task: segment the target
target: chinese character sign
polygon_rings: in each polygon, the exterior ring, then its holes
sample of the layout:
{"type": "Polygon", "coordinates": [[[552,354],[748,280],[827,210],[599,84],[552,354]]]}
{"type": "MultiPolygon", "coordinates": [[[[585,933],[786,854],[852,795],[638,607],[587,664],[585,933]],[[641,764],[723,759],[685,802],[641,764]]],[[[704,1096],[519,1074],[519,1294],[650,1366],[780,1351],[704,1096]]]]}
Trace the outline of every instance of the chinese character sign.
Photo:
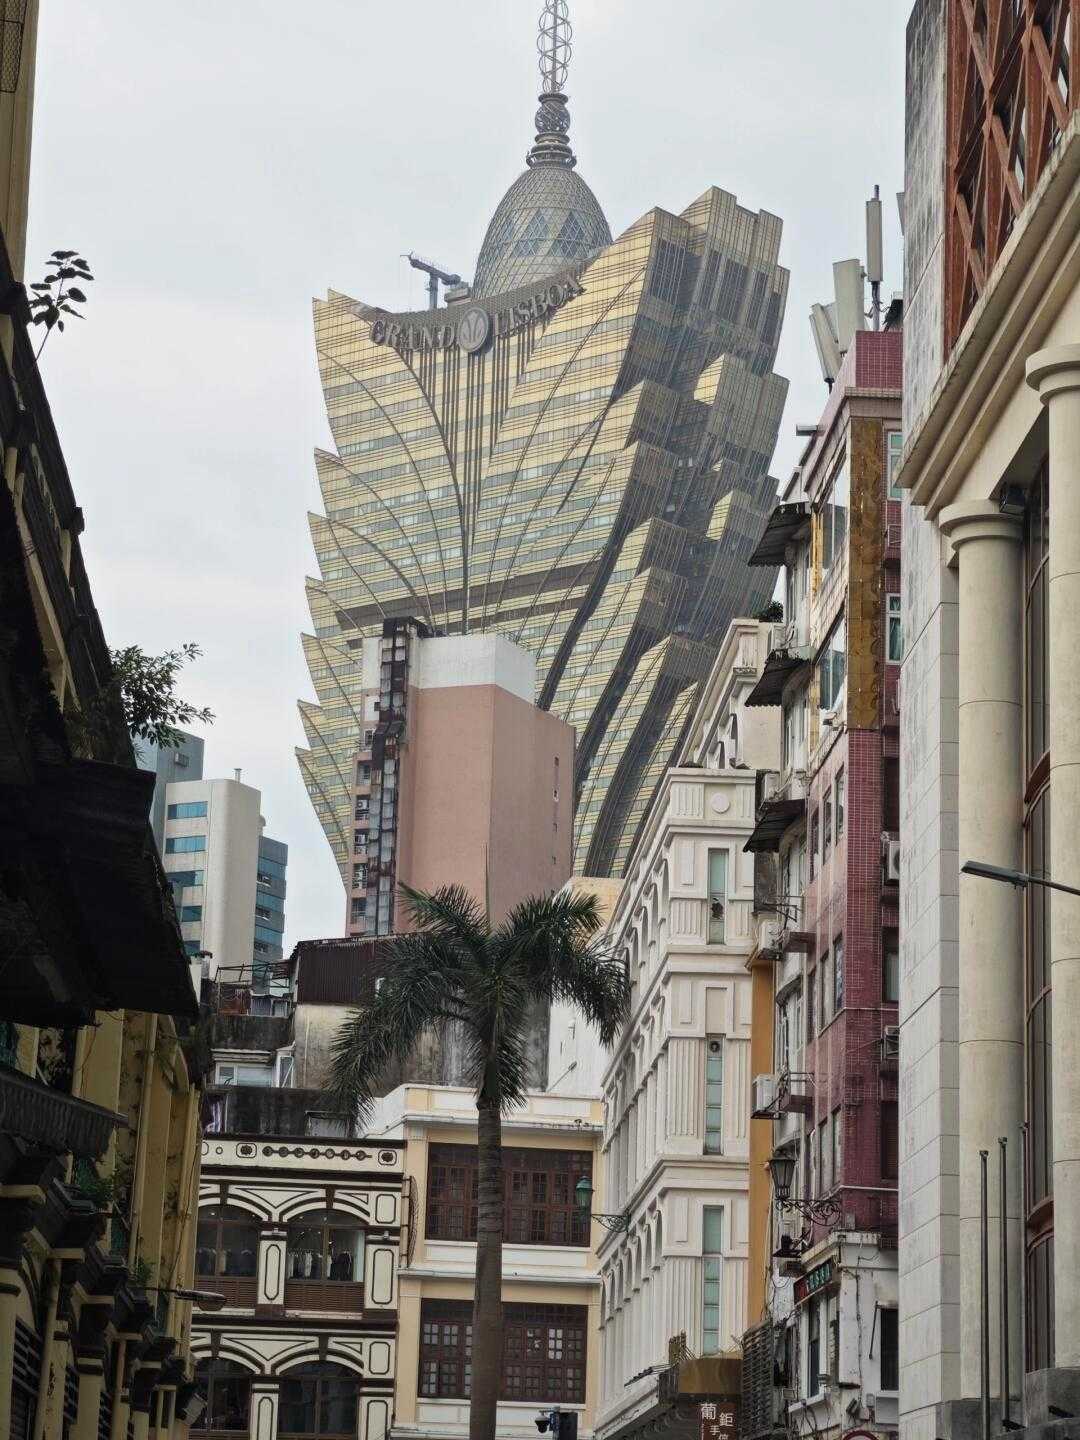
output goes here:
{"type": "Polygon", "coordinates": [[[702,1402],[700,1406],[700,1430],[701,1440],[738,1440],[739,1424],[739,1411],[738,1400],[723,1398],[718,1400],[702,1402]]]}

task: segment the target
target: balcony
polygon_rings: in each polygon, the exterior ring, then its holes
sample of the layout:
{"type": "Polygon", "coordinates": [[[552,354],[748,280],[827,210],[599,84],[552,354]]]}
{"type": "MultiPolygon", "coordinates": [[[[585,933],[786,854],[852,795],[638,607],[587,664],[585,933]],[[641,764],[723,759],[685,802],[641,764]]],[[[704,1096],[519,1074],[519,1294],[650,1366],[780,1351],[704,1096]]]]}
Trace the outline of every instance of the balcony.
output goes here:
{"type": "Polygon", "coordinates": [[[103,1153],[114,1130],[128,1124],[121,1115],[71,1096],[11,1069],[0,1067],[0,1131],[36,1145],[88,1159],[97,1158],[103,1153]]]}
{"type": "Polygon", "coordinates": [[[361,1282],[288,1279],[285,1286],[285,1305],[287,1312],[304,1311],[313,1311],[355,1315],[362,1314],[364,1307],[364,1288],[361,1282]]]}
{"type": "Polygon", "coordinates": [[[779,775],[773,771],[758,772],[756,787],[756,821],[754,829],[744,846],[745,853],[777,853],[788,829],[807,813],[805,776],[788,776],[786,786],[781,787],[779,775]]]}
{"type": "Polygon", "coordinates": [[[763,707],[780,705],[786,688],[791,680],[804,670],[808,672],[813,656],[813,650],[808,646],[793,643],[795,637],[785,631],[780,639],[781,643],[770,650],[761,675],[745,702],[747,706],[763,707]]]}
{"type": "Polygon", "coordinates": [[[751,566],[778,567],[785,565],[788,547],[808,535],[810,524],[810,502],[801,500],[777,505],[772,511],[760,540],[746,562],[751,566]]]}

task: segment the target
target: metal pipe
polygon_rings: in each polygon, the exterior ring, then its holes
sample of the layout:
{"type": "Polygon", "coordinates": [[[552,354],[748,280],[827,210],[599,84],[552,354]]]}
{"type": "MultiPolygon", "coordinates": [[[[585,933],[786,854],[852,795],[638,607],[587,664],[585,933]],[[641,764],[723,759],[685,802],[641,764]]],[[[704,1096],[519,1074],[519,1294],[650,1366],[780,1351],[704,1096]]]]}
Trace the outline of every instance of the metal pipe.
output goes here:
{"type": "Polygon", "coordinates": [[[988,1151],[981,1148],[980,1153],[980,1376],[981,1432],[982,1440],[990,1440],[990,1410],[989,1373],[990,1369],[989,1314],[988,1197],[988,1151]]]}
{"type": "Polygon", "coordinates": [[[1008,1245],[1007,1137],[999,1137],[1000,1181],[1000,1286],[999,1309],[1000,1330],[999,1343],[1001,1416],[1003,1428],[1007,1430],[1011,1428],[1010,1362],[1009,1347],[1008,1245]]]}
{"type": "Polygon", "coordinates": [[[1020,1391],[1022,1423],[1026,1426],[1027,1422],[1025,1383],[1028,1349],[1027,1264],[1026,1245],[1026,1228],[1029,1205],[1028,1198],[1028,1125],[1026,1121],[1020,1125],[1021,1155],[1021,1210],[1019,1228],[1018,1260],[1020,1284],[1019,1293],[1021,1312],[1021,1380],[1020,1391]]]}

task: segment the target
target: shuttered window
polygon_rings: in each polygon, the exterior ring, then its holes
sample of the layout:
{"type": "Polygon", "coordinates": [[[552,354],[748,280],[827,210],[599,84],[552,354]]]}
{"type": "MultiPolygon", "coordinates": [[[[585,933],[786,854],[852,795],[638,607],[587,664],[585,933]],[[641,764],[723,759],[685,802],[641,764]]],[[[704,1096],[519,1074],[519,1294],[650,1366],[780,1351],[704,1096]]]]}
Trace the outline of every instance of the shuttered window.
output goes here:
{"type": "MultiPolygon", "coordinates": [[[[504,1308],[503,1364],[500,1397],[507,1401],[580,1404],[585,1400],[586,1334],[586,1307],[506,1304],[504,1308]]],[[[429,1300],[422,1303],[419,1394],[427,1397],[468,1398],[471,1390],[473,1331],[471,1302],[429,1300]]]]}
{"type": "MultiPolygon", "coordinates": [[[[587,1247],[589,1243],[589,1216],[576,1204],[575,1187],[580,1178],[592,1179],[591,1153],[517,1148],[503,1149],[504,1205],[504,1239],[510,1243],[587,1247]]],[[[474,1240],[477,1232],[478,1160],[475,1146],[434,1145],[429,1153],[426,1234],[431,1239],[474,1240]]]]}

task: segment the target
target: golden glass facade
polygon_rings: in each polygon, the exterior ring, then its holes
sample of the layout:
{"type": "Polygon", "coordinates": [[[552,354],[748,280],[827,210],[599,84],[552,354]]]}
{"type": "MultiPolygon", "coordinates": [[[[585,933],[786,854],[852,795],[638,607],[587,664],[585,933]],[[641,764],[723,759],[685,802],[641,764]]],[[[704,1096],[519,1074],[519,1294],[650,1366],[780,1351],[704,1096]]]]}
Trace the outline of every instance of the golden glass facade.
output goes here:
{"type": "Polygon", "coordinates": [[[777,263],[781,221],[740,208],[733,196],[713,187],[679,216],[655,209],[591,258],[517,291],[396,316],[335,293],[315,305],[316,350],[336,452],[315,457],[326,513],[309,517],[321,575],[307,583],[314,633],[303,640],[319,704],[300,704],[309,748],[297,751],[304,778],[348,886],[353,829],[355,758],[363,735],[360,653],[388,617],[409,615],[444,633],[496,628],[537,656],[540,703],[575,725],[578,747],[575,864],[581,874],[618,874],[654,783],[675,749],[698,682],[707,674],[731,619],[768,603],[775,577],[745,564],[776,493],[768,472],[787,386],[772,370],[789,280],[777,263]]]}

